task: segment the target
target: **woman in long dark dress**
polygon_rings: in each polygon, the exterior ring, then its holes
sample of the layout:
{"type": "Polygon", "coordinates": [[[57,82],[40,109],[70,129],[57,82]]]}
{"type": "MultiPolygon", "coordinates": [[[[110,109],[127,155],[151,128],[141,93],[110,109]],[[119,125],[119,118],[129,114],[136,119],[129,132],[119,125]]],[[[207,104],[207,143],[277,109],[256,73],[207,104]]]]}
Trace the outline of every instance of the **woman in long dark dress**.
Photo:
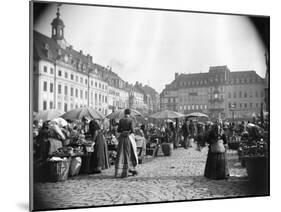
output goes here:
{"type": "Polygon", "coordinates": [[[96,121],[92,120],[89,125],[89,132],[91,135],[93,142],[95,142],[94,147],[94,151],[91,157],[91,162],[92,172],[95,173],[101,173],[102,170],[110,168],[109,167],[109,161],[107,144],[103,134],[102,133],[99,125],[96,121]]]}
{"type": "Polygon", "coordinates": [[[118,136],[118,140],[117,155],[115,165],[115,177],[126,177],[131,173],[134,175],[138,174],[137,173],[136,168],[138,161],[136,149],[136,144],[132,135],[134,132],[133,122],[131,118],[130,117],[130,110],[126,109],[124,113],[125,113],[125,117],[119,121],[118,130],[117,130],[120,134],[119,138],[118,136]]]}
{"type": "Polygon", "coordinates": [[[209,148],[205,169],[204,176],[210,179],[216,179],[214,180],[222,179],[226,179],[229,177],[229,173],[226,154],[226,151],[220,153],[216,152],[212,152],[212,150],[211,146],[215,144],[220,138],[221,140],[222,138],[224,146],[227,142],[226,137],[220,125],[216,124],[212,126],[208,136],[207,141],[209,144],[209,148]]]}
{"type": "Polygon", "coordinates": [[[177,149],[176,138],[176,130],[174,126],[173,122],[169,122],[170,137],[170,142],[173,143],[175,149],[176,147],[177,149]]]}

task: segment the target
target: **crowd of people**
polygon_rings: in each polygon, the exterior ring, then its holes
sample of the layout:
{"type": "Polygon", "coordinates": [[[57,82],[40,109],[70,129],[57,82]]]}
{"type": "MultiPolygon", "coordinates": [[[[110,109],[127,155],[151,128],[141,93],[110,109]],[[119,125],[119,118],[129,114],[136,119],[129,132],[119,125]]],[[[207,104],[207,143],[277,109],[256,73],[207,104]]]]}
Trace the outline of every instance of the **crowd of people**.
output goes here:
{"type": "MultiPolygon", "coordinates": [[[[249,128],[250,122],[233,123],[223,122],[219,119],[213,122],[209,121],[199,122],[199,121],[186,118],[183,121],[176,118],[175,122],[171,121],[156,125],[151,123],[139,124],[135,123],[135,119],[130,116],[131,112],[129,108],[124,111],[124,118],[107,122],[83,118],[83,120],[72,122],[62,126],[58,123],[47,121],[43,123],[40,120],[34,123],[33,138],[34,136],[34,158],[35,163],[44,161],[59,149],[70,146],[75,147],[75,141],[77,146],[80,141],[87,140],[94,150],[91,156],[91,173],[100,173],[105,169],[110,168],[108,145],[111,141],[117,145],[117,152],[115,160],[115,177],[126,177],[130,175],[137,175],[138,155],[136,137],[141,137],[145,141],[144,146],[148,145],[152,137],[156,135],[160,138],[160,143],[172,143],[175,149],[181,146],[187,149],[191,148],[193,144],[196,144],[196,148],[199,152],[204,147],[208,146],[208,153],[204,176],[211,179],[227,179],[229,175],[226,152],[226,145],[233,136],[237,134],[247,137],[254,136],[258,138],[263,136],[259,130],[252,130],[260,128],[249,128]]],[[[261,126],[260,129],[265,129],[267,126],[261,126]]]]}

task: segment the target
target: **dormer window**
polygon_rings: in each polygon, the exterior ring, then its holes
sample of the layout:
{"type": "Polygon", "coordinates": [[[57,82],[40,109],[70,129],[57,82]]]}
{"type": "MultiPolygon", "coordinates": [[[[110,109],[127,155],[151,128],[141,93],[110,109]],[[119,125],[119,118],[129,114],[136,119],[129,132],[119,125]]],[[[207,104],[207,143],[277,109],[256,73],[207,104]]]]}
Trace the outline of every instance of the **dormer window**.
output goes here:
{"type": "Polygon", "coordinates": [[[64,60],[67,64],[68,60],[68,56],[66,54],[64,57],[64,60]]]}
{"type": "Polygon", "coordinates": [[[44,43],[46,44],[44,46],[45,50],[49,50],[49,46],[48,43],[44,43]]]}

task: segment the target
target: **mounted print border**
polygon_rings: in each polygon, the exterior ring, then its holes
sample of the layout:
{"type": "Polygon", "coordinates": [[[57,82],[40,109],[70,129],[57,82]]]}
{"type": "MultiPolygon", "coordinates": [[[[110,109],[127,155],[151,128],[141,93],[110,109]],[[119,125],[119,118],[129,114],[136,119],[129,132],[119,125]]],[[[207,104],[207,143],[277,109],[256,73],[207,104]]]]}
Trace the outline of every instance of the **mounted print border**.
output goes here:
{"type": "Polygon", "coordinates": [[[79,3],[30,1],[30,210],[34,211],[177,202],[263,196],[270,196],[269,172],[270,156],[270,84],[269,80],[270,68],[269,41],[270,17],[261,15],[231,14],[151,8],[83,4],[79,3]]]}

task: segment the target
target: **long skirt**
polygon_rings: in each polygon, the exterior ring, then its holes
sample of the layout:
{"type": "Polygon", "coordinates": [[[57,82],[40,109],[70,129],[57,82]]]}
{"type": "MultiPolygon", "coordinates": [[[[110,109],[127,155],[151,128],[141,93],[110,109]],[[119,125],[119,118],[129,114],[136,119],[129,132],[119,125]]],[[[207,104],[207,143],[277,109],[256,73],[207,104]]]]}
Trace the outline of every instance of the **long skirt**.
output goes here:
{"type": "Polygon", "coordinates": [[[108,169],[109,167],[109,160],[107,144],[104,137],[100,132],[97,136],[96,141],[95,139],[94,151],[92,154],[91,160],[92,172],[100,172],[101,170],[108,169]]]}
{"type": "Polygon", "coordinates": [[[186,150],[189,146],[189,139],[188,135],[184,135],[183,146],[186,150]]]}
{"type": "Polygon", "coordinates": [[[173,142],[175,150],[177,147],[178,149],[179,143],[179,137],[177,132],[173,134],[173,142]]]}
{"type": "Polygon", "coordinates": [[[137,165],[137,160],[134,148],[130,140],[129,136],[122,136],[122,134],[119,138],[119,141],[117,149],[117,154],[115,164],[115,177],[127,177],[129,174],[129,170],[135,170],[135,168],[137,165]]]}
{"type": "Polygon", "coordinates": [[[205,169],[204,176],[210,179],[217,179],[215,180],[222,179],[227,179],[229,176],[229,172],[227,160],[226,153],[212,153],[209,148],[205,169]]]}

